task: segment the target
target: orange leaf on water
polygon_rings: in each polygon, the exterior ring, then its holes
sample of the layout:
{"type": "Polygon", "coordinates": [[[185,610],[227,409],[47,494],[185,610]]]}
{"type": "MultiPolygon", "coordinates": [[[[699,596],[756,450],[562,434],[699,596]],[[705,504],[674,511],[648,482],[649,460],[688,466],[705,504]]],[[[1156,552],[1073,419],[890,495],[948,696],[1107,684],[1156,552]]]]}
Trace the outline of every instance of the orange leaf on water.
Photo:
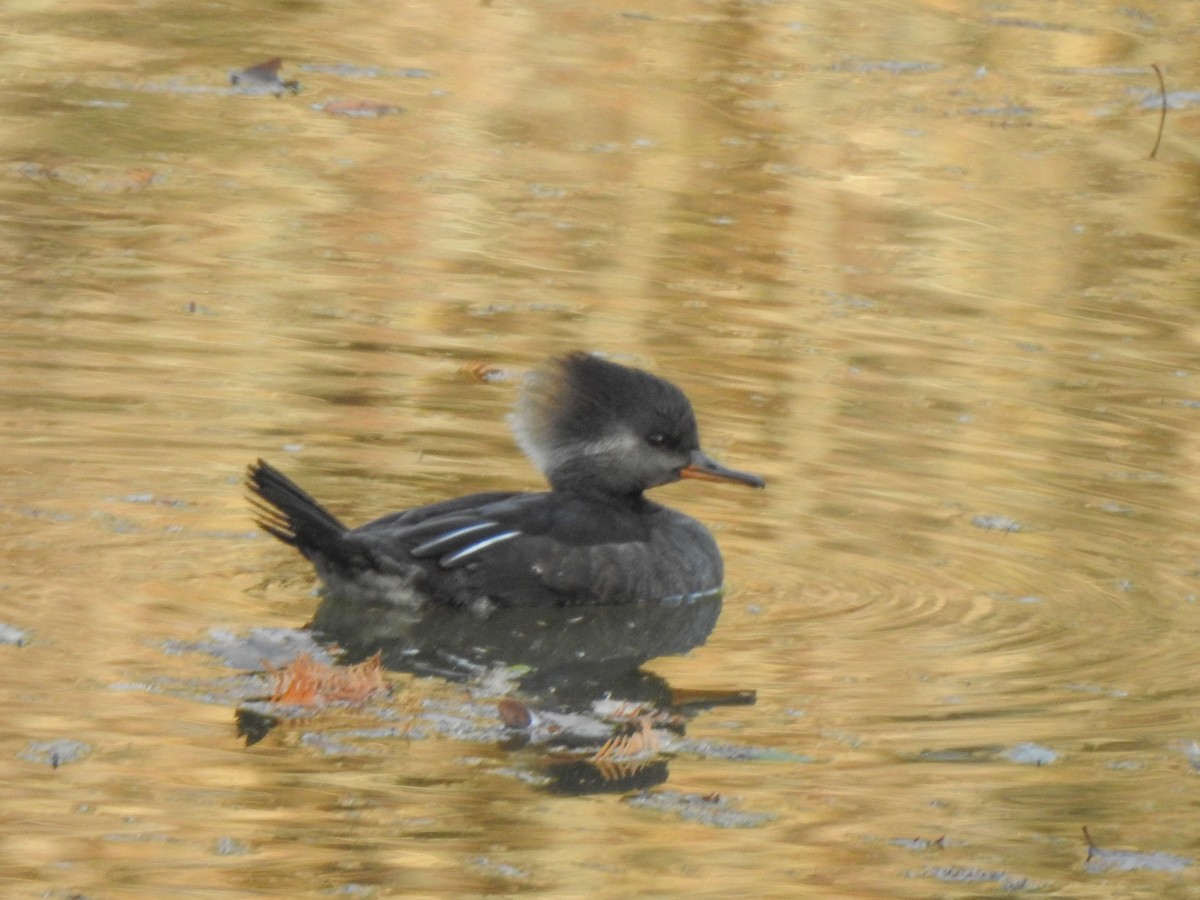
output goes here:
{"type": "Polygon", "coordinates": [[[377,694],[387,692],[387,684],[382,675],[381,653],[377,653],[363,662],[355,665],[340,667],[331,666],[315,660],[307,653],[302,653],[282,667],[267,667],[274,680],[271,698],[273,702],[295,705],[315,706],[335,702],[361,702],[377,694]]]}

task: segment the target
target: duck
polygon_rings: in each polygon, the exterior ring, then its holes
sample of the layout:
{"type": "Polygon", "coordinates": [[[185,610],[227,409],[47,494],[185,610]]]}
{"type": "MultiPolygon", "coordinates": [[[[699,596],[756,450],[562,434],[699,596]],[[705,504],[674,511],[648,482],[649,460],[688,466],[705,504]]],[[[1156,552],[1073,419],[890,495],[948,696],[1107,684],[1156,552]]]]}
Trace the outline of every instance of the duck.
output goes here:
{"type": "Polygon", "coordinates": [[[425,610],[468,610],[484,615],[503,609],[570,609],[695,602],[723,594],[724,563],[710,530],[694,518],[647,498],[647,491],[684,479],[732,483],[762,489],[764,478],[721,465],[701,449],[695,411],[684,392],[666,379],[593,353],[577,351],[553,359],[527,375],[510,421],[518,446],[547,480],[549,490],[476,493],[402,510],[351,528],[278,469],[261,459],[247,466],[246,484],[259,528],[300,553],[313,565],[326,597],[355,609],[388,608],[419,618],[425,610]]]}

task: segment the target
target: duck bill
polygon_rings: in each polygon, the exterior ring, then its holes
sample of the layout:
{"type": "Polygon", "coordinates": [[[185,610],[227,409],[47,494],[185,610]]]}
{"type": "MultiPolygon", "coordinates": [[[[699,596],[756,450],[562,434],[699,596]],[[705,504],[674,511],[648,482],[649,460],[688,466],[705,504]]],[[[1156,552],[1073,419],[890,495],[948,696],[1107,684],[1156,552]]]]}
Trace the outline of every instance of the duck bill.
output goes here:
{"type": "Polygon", "coordinates": [[[678,472],[681,478],[718,482],[731,482],[738,483],[761,489],[765,487],[765,482],[760,476],[750,473],[743,472],[724,467],[698,450],[692,453],[690,463],[678,472]]]}

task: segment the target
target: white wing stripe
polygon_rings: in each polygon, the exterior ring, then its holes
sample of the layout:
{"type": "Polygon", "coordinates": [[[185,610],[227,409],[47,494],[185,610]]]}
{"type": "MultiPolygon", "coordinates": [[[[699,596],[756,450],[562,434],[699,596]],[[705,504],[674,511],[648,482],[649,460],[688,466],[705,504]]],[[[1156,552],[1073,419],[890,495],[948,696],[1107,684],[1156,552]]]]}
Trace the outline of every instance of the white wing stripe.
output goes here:
{"type": "Polygon", "coordinates": [[[430,555],[436,553],[443,547],[456,541],[461,536],[468,535],[481,530],[495,527],[495,523],[488,521],[482,521],[441,534],[413,548],[410,552],[417,556],[430,555]]]}
{"type": "Polygon", "coordinates": [[[521,533],[516,531],[508,531],[483,539],[439,560],[442,566],[447,567],[457,564],[467,557],[497,543],[516,537],[521,533]]]}

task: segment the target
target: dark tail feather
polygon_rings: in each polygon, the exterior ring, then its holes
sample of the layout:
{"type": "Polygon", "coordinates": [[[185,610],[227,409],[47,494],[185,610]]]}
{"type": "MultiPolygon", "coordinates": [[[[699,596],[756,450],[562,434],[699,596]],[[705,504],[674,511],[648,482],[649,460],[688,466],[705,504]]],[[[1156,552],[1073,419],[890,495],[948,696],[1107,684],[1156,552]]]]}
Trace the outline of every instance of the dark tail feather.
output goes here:
{"type": "Polygon", "coordinates": [[[246,484],[251,493],[251,502],[256,514],[256,523],[265,531],[284,543],[296,548],[308,558],[313,550],[323,555],[336,557],[338,545],[347,528],[305,491],[268,463],[260,459],[247,467],[246,484]]]}

